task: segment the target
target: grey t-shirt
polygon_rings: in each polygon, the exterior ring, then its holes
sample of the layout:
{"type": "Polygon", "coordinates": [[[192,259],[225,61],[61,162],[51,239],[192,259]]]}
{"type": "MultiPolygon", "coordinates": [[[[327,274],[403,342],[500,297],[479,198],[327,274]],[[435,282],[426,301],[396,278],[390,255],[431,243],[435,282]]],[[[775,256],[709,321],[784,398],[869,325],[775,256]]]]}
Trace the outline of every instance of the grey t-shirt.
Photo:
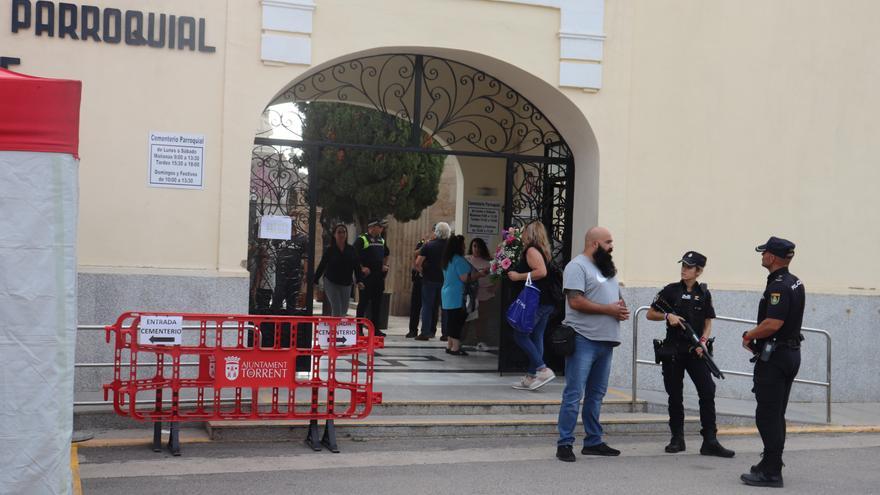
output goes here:
{"type": "MultiPolygon", "coordinates": [[[[583,292],[586,298],[597,304],[609,304],[618,302],[620,298],[620,291],[617,277],[605,278],[591,260],[581,253],[569,262],[564,271],[563,286],[564,290],[571,290],[583,292]]],[[[621,343],[620,334],[620,323],[616,318],[606,315],[584,313],[571,308],[566,297],[565,319],[563,323],[570,325],[580,334],[593,341],[609,342],[616,346],[621,343]]]]}

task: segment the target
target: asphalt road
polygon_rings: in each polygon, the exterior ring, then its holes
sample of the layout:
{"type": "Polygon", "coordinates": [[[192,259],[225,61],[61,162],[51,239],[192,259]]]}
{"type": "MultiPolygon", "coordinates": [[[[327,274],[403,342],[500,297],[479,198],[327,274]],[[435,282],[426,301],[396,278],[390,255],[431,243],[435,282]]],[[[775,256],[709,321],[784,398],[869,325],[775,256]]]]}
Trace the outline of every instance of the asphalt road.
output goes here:
{"type": "MultiPolygon", "coordinates": [[[[748,487],[740,483],[738,476],[759,460],[760,440],[755,436],[721,437],[722,444],[737,451],[734,460],[699,456],[700,437],[688,437],[688,452],[670,455],[662,452],[667,436],[623,436],[607,438],[608,443],[624,451],[618,458],[579,457],[576,463],[563,463],[555,460],[555,438],[547,437],[388,440],[361,442],[340,439],[342,453],[312,452],[301,443],[213,443],[184,445],[183,457],[152,453],[146,446],[79,449],[80,472],[84,494],[186,494],[190,495],[255,494],[528,494],[680,494],[697,493],[724,494],[758,493],[769,490],[748,487]]],[[[880,494],[880,434],[828,434],[789,435],[785,459],[785,488],[770,493],[827,494],[880,494]]]]}

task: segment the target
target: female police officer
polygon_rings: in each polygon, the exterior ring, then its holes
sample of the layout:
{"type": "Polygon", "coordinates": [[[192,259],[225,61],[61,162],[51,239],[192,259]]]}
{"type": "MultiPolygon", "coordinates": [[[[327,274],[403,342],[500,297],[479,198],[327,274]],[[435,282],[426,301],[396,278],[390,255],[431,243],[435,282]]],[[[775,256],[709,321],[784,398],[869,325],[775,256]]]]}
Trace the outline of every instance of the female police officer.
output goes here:
{"type": "Polygon", "coordinates": [[[666,285],[657,295],[648,312],[647,319],[657,321],[665,320],[667,324],[664,348],[668,351],[662,365],[664,385],[669,397],[668,401],[669,421],[672,438],[664,450],[669,453],[685,451],[684,430],[683,379],[686,370],[698,391],[703,441],[700,451],[702,455],[733,457],[735,452],[725,448],[718,442],[714,401],[715,387],[708,367],[702,357],[702,349],[694,346],[684,332],[688,332],[681,320],[687,321],[705,344],[711,333],[711,324],[715,314],[710,293],[704,284],[698,284],[697,280],[706,264],[706,257],[694,251],[687,251],[681,259],[681,282],[666,285]]]}

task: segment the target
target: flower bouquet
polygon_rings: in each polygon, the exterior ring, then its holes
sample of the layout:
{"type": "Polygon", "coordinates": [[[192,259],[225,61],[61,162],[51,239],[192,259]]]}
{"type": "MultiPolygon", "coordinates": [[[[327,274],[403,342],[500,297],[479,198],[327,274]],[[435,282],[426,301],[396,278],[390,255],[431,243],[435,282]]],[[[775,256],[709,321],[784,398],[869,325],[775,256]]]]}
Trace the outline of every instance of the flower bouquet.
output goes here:
{"type": "Polygon", "coordinates": [[[522,233],[519,228],[511,227],[501,232],[502,239],[497,248],[493,259],[490,264],[489,274],[492,280],[496,281],[504,277],[508,271],[514,267],[519,261],[523,252],[523,245],[521,237],[522,233]]]}

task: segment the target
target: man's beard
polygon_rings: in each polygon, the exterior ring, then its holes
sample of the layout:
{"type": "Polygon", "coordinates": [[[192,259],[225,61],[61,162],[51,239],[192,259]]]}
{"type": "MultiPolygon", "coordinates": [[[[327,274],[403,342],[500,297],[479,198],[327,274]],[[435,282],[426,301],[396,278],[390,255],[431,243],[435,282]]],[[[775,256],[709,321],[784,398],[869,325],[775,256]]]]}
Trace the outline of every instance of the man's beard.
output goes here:
{"type": "Polygon", "coordinates": [[[611,251],[606,251],[603,247],[599,246],[593,256],[594,263],[604,277],[609,278],[616,276],[617,271],[612,258],[611,251]]]}

